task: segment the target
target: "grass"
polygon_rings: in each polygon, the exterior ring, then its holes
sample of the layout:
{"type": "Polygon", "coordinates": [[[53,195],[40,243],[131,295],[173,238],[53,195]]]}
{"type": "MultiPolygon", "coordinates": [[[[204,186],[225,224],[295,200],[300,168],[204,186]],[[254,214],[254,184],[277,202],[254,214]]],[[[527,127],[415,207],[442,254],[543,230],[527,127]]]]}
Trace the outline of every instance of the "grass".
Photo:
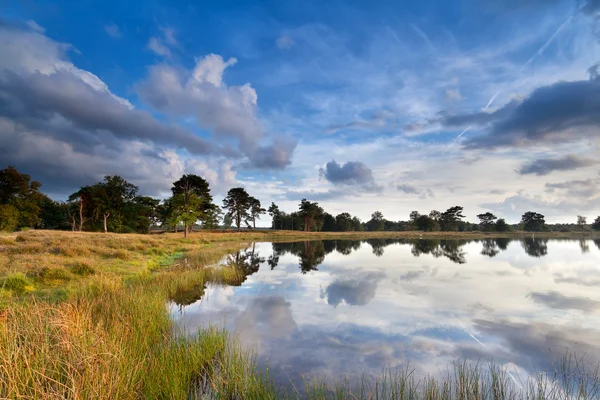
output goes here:
{"type": "MultiPolygon", "coordinates": [[[[584,371],[578,359],[565,359],[554,375],[517,385],[502,368],[491,366],[487,372],[475,365],[457,364],[446,377],[418,379],[409,368],[384,372],[376,381],[365,379],[355,384],[347,382],[329,383],[324,379],[307,381],[304,387],[286,391],[275,386],[266,371],[261,371],[251,350],[241,348],[225,331],[209,328],[192,335],[179,331],[169,316],[166,303],[170,300],[187,305],[202,296],[207,282],[238,286],[245,278],[244,273],[234,265],[217,265],[223,256],[242,247],[245,240],[292,240],[306,238],[306,234],[293,232],[211,233],[194,233],[186,240],[179,235],[126,235],[60,232],[28,231],[15,234],[0,234],[0,398],[57,399],[264,399],[286,398],[335,399],[590,399],[600,397],[598,371],[584,371]]],[[[310,234],[311,238],[334,237],[329,234],[310,234]]],[[[337,234],[336,237],[357,237],[337,234]]]]}

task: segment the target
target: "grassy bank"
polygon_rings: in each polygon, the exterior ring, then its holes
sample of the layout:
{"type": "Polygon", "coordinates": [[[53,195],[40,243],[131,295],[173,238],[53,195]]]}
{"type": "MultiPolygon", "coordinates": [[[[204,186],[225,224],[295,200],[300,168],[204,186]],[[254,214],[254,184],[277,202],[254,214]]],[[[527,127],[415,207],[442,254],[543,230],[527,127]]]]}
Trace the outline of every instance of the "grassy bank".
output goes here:
{"type": "MultiPolygon", "coordinates": [[[[420,380],[408,370],[389,371],[376,381],[330,384],[313,381],[303,387],[283,391],[273,386],[268,377],[257,369],[252,354],[241,348],[223,331],[208,328],[191,337],[178,331],[169,317],[166,303],[171,299],[194,299],[201,295],[207,282],[215,282],[230,285],[239,285],[245,278],[243,271],[234,265],[214,266],[223,256],[244,246],[244,242],[256,240],[294,240],[331,238],[418,237],[419,233],[410,232],[390,236],[390,233],[346,234],[287,232],[195,233],[185,240],[181,234],[129,235],[36,231],[0,235],[0,398],[66,399],[176,399],[199,398],[248,399],[290,398],[385,399],[489,399],[534,398],[538,399],[597,398],[599,383],[597,371],[582,371],[568,363],[557,369],[557,375],[540,380],[541,384],[517,385],[501,368],[491,367],[486,373],[471,365],[458,364],[446,378],[420,380]]],[[[423,236],[448,237],[433,233],[423,236]]]]}

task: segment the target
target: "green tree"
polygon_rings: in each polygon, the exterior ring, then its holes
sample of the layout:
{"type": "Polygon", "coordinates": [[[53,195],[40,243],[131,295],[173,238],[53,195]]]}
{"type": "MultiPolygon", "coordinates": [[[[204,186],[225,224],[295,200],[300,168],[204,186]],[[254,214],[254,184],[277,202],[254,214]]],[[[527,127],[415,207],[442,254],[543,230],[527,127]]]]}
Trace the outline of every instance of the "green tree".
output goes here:
{"type": "Polygon", "coordinates": [[[600,216],[598,216],[594,221],[591,226],[592,226],[592,229],[596,230],[600,230],[600,216]]]}
{"type": "Polygon", "coordinates": [[[383,215],[380,211],[376,211],[372,213],[371,218],[367,223],[368,229],[371,231],[383,231],[385,227],[385,220],[383,215]]]}
{"type": "Polygon", "coordinates": [[[495,215],[490,212],[480,214],[476,216],[480,221],[480,227],[482,231],[488,232],[494,230],[495,226],[495,222],[494,221],[498,219],[495,215]]]}
{"type": "Polygon", "coordinates": [[[353,230],[359,232],[357,231],[362,231],[364,230],[363,225],[359,218],[357,217],[353,217],[352,220],[353,226],[353,230]]]}
{"type": "Polygon", "coordinates": [[[433,231],[436,226],[436,221],[426,215],[420,215],[415,222],[416,229],[427,232],[433,231]]]}
{"type": "Polygon", "coordinates": [[[311,202],[306,199],[302,199],[299,208],[299,216],[303,219],[304,223],[304,231],[309,232],[315,228],[318,230],[319,225],[322,225],[324,214],[323,209],[319,206],[317,202],[311,202]]]}
{"type": "Polygon", "coordinates": [[[233,219],[230,213],[225,213],[222,223],[224,229],[230,229],[233,224],[233,219]]]}
{"type": "Polygon", "coordinates": [[[69,206],[67,203],[55,201],[44,195],[40,204],[40,220],[38,228],[42,229],[63,230],[71,229],[69,213],[69,206]]]}
{"type": "Polygon", "coordinates": [[[441,230],[446,231],[456,231],[458,227],[459,222],[461,222],[465,215],[462,215],[463,207],[461,206],[455,206],[450,208],[441,214],[440,219],[440,226],[441,230]]]}
{"type": "Polygon", "coordinates": [[[509,226],[504,219],[498,219],[495,224],[495,230],[498,232],[506,232],[510,229],[509,226]]]}
{"type": "Polygon", "coordinates": [[[413,227],[413,229],[416,229],[416,224],[417,220],[420,216],[420,213],[417,211],[412,211],[409,215],[409,220],[411,223],[413,227]]]}
{"type": "Polygon", "coordinates": [[[13,210],[9,211],[12,216],[17,218],[17,224],[16,228],[34,227],[40,223],[40,204],[43,199],[43,195],[39,191],[41,184],[37,181],[32,181],[30,176],[19,172],[14,166],[9,166],[5,169],[0,171],[0,205],[9,205],[17,211],[16,215],[13,210]]]}
{"type": "Polygon", "coordinates": [[[159,205],[160,205],[160,200],[147,196],[136,196],[133,201],[135,212],[134,214],[137,219],[135,228],[138,233],[148,233],[154,227],[158,225],[161,220],[159,205]]]}
{"type": "Polygon", "coordinates": [[[70,195],[68,199],[69,205],[69,209],[71,213],[71,219],[73,230],[83,231],[84,223],[90,219],[89,215],[91,214],[90,209],[91,195],[91,191],[89,186],[82,187],[76,192],[70,195]],[[77,221],[77,215],[79,218],[77,221]]]}
{"type": "Polygon", "coordinates": [[[267,211],[268,213],[271,217],[272,218],[271,229],[283,229],[283,225],[282,212],[280,211],[278,206],[273,202],[272,202],[267,211]]]}
{"type": "Polygon", "coordinates": [[[581,231],[584,231],[584,228],[587,222],[587,218],[584,216],[578,215],[577,218],[577,224],[580,228],[581,231]]]}
{"type": "MultiPolygon", "coordinates": [[[[192,200],[192,194],[197,198],[192,201],[197,208],[194,213],[198,218],[193,222],[196,223],[199,219],[203,225],[211,225],[214,221],[215,212],[217,211],[213,202],[208,182],[200,176],[192,174],[186,174],[174,183],[171,189],[174,196],[179,195],[183,196],[182,200],[186,205],[186,209],[190,207],[192,200]]],[[[181,220],[184,224],[184,229],[187,230],[192,226],[186,224],[185,220],[181,220]]]]}
{"type": "Polygon", "coordinates": [[[184,238],[187,238],[190,228],[196,223],[203,213],[202,208],[202,199],[195,193],[190,193],[186,195],[182,193],[172,196],[172,206],[171,223],[176,225],[180,223],[184,224],[184,238]]]}
{"type": "Polygon", "coordinates": [[[545,223],[545,219],[544,215],[535,212],[529,211],[522,215],[522,219],[521,221],[523,225],[523,230],[531,232],[539,232],[543,230],[545,223]]]}
{"type": "Polygon", "coordinates": [[[336,230],[344,232],[356,230],[356,225],[353,220],[352,216],[349,213],[346,212],[338,214],[335,218],[335,220],[336,230]]]}
{"type": "Polygon", "coordinates": [[[233,188],[228,191],[227,195],[223,201],[223,206],[233,218],[238,231],[239,233],[241,230],[241,223],[249,218],[249,213],[251,205],[251,198],[244,188],[233,188]]]}
{"type": "Polygon", "coordinates": [[[256,219],[260,219],[260,215],[266,213],[266,209],[262,208],[261,204],[259,200],[253,197],[250,197],[249,202],[249,218],[252,222],[253,226],[253,229],[256,229],[256,219]]]}
{"type": "Polygon", "coordinates": [[[337,230],[336,227],[336,220],[334,216],[326,212],[325,212],[323,216],[323,220],[322,231],[332,232],[337,230]]]}
{"type": "Polygon", "coordinates": [[[0,204],[0,231],[6,231],[10,232],[15,230],[19,223],[19,213],[17,209],[11,205],[7,204],[0,204]]]}

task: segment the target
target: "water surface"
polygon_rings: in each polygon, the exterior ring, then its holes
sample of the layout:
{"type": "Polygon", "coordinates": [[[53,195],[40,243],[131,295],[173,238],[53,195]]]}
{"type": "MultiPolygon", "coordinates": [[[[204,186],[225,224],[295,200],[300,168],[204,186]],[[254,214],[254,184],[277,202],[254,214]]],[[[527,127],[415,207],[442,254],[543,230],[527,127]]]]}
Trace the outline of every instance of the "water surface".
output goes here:
{"type": "Polygon", "coordinates": [[[175,300],[171,307],[173,317],[190,331],[213,324],[226,327],[237,334],[242,343],[255,349],[262,365],[267,365],[276,382],[285,385],[315,376],[339,379],[345,376],[352,380],[362,374],[376,376],[385,367],[411,366],[419,374],[438,374],[456,360],[487,362],[493,360],[524,380],[531,373],[553,370],[554,363],[567,351],[584,357],[585,364],[596,364],[600,358],[600,241],[582,240],[551,240],[529,238],[520,240],[500,239],[475,240],[407,240],[319,241],[284,243],[258,243],[228,258],[247,273],[247,279],[238,287],[208,286],[202,298],[186,296],[175,300]]]}

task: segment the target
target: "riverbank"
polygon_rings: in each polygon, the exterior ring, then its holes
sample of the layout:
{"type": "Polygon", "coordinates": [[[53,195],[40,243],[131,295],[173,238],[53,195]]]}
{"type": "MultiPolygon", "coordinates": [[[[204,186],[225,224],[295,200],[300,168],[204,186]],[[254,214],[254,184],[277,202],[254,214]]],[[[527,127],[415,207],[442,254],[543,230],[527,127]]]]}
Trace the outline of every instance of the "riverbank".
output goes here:
{"type": "MultiPolygon", "coordinates": [[[[173,323],[164,304],[176,299],[196,299],[202,295],[206,284],[213,282],[237,286],[246,278],[246,270],[231,259],[221,267],[214,264],[253,241],[283,241],[323,239],[420,238],[420,232],[379,232],[313,233],[276,231],[262,231],[237,233],[195,232],[186,240],[181,233],[142,235],[38,231],[0,234],[0,398],[79,399],[199,398],[264,399],[286,397],[326,398],[338,393],[338,398],[372,398],[375,392],[383,399],[388,393],[419,393],[419,398],[462,398],[490,398],[478,394],[484,387],[507,392],[516,390],[500,369],[491,376],[479,375],[475,369],[465,366],[442,380],[422,382],[411,376],[409,371],[399,371],[382,378],[378,386],[331,385],[315,383],[284,393],[274,387],[267,376],[257,369],[252,354],[236,345],[236,341],[223,331],[212,329],[203,330],[193,336],[182,335],[173,323]]],[[[423,238],[440,239],[479,239],[499,236],[435,232],[422,234],[423,238]]],[[[555,234],[547,237],[577,239],[582,236],[555,234]]],[[[510,233],[516,239],[524,236],[510,233]]]]}

